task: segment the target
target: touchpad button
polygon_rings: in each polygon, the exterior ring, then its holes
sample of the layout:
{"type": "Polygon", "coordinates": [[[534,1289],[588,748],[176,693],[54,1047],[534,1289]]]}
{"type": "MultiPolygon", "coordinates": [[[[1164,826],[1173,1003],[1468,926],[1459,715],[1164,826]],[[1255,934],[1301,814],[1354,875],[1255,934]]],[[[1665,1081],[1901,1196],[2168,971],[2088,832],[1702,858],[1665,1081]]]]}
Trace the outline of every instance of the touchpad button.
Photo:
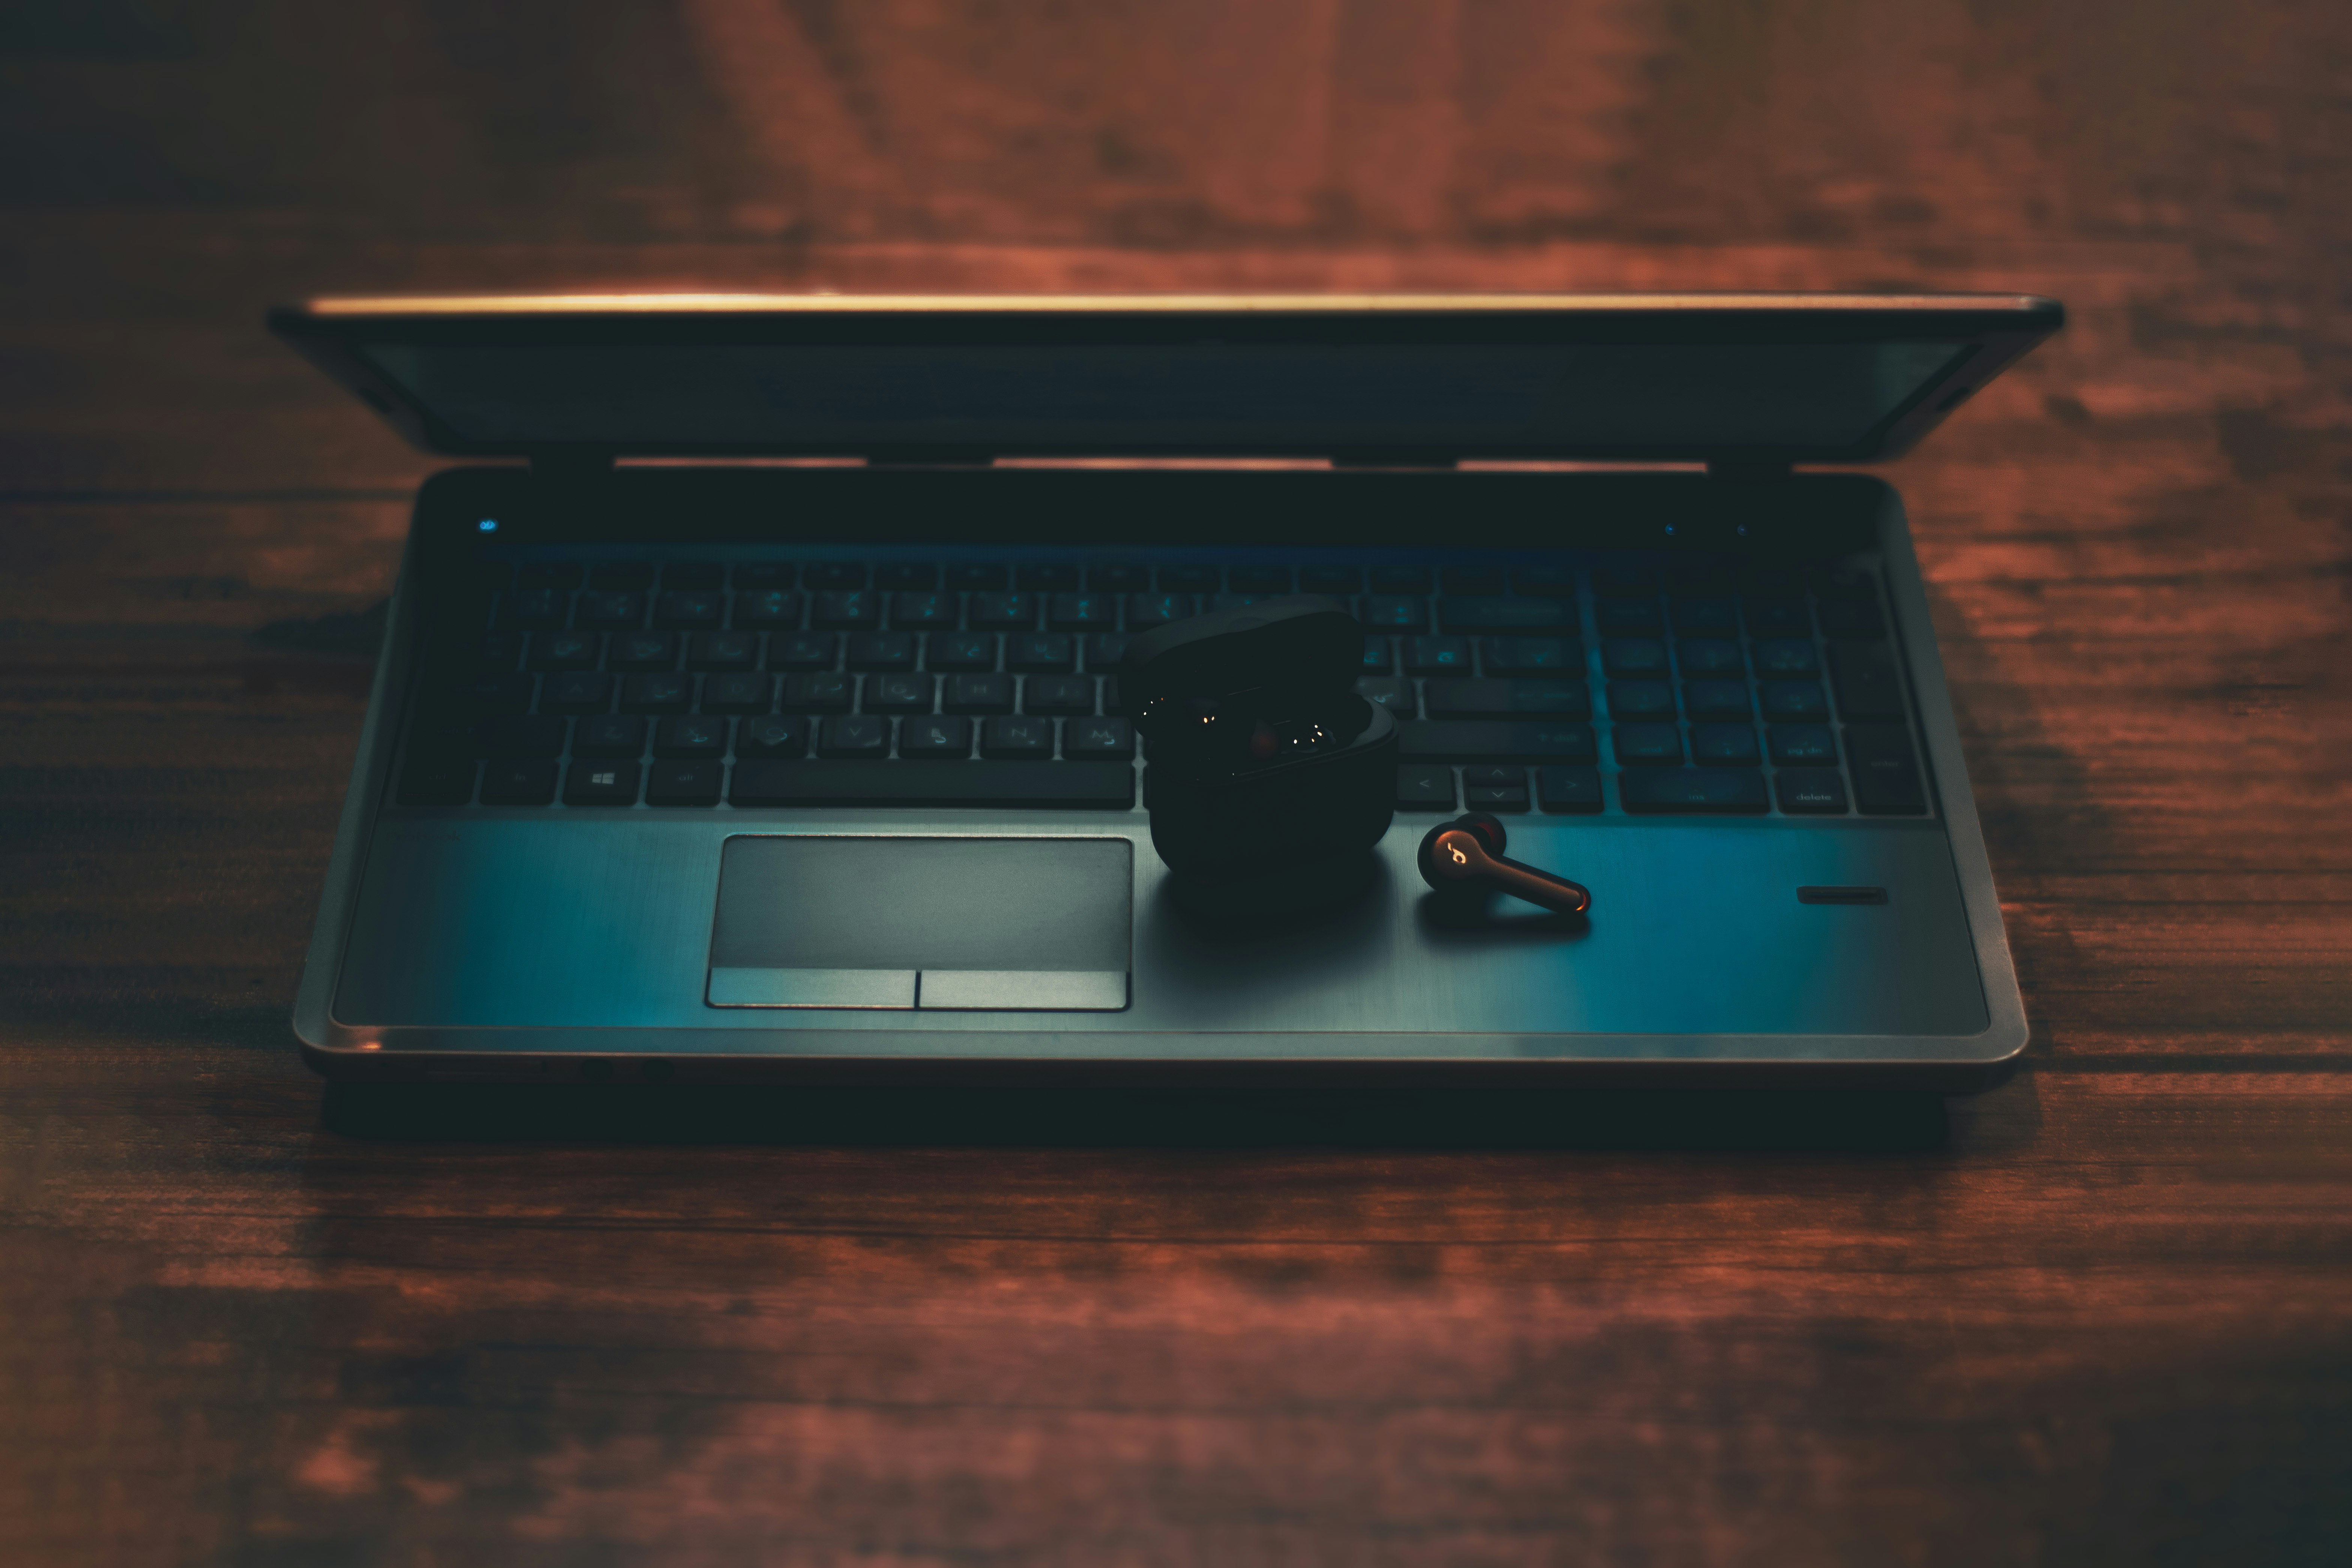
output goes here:
{"type": "Polygon", "coordinates": [[[705,1001],[724,1008],[921,1009],[928,1010],[1120,1010],[1129,1003],[1133,846],[1126,838],[1055,838],[737,835],[725,842],[705,1001]]]}

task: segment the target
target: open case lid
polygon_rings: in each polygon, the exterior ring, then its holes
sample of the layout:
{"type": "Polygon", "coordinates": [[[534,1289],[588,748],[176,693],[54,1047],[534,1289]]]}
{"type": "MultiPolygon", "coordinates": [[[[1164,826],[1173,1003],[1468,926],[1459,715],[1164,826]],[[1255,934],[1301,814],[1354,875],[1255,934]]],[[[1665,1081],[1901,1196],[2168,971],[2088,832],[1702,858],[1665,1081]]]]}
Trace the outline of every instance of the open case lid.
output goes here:
{"type": "Polygon", "coordinates": [[[891,297],[652,295],[323,298],[271,312],[270,326],[427,450],[454,454],[600,459],[620,456],[857,456],[887,461],[984,461],[996,457],[1304,457],[1433,463],[1474,459],[1706,462],[1744,466],[1871,460],[1898,454],[2063,320],[2056,301],[2025,295],[1644,295],[1141,297],[891,297]]]}

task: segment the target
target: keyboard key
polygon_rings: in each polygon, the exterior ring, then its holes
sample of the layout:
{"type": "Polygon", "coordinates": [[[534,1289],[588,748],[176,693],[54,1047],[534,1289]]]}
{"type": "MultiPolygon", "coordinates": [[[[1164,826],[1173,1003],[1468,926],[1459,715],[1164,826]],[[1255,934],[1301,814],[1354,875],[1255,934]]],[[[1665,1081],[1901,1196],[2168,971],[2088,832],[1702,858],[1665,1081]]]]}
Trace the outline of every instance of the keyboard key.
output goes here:
{"type": "Polygon", "coordinates": [[[1123,633],[1096,633],[1086,638],[1084,643],[1085,669],[1098,674],[1116,672],[1132,638],[1123,633]]]}
{"type": "Polygon", "coordinates": [[[661,581],[664,588],[674,590],[710,590],[724,586],[727,570],[722,564],[708,562],[672,562],[663,569],[661,581]]]}
{"type": "Polygon", "coordinates": [[[478,714],[522,714],[530,710],[537,687],[537,677],[527,674],[484,675],[477,678],[466,687],[469,706],[478,714]]]}
{"type": "Polygon", "coordinates": [[[861,805],[1129,810],[1134,802],[1134,772],[1130,764],[1112,762],[1006,762],[909,768],[902,762],[767,762],[739,763],[734,772],[731,799],[737,806],[847,806],[861,805]]]}
{"type": "Polygon", "coordinates": [[[565,746],[568,720],[552,716],[504,716],[481,719],[475,728],[476,751],[480,756],[503,758],[553,758],[561,755],[565,746]]]}
{"type": "Polygon", "coordinates": [[[902,722],[899,741],[899,755],[902,759],[961,760],[970,758],[973,729],[969,717],[927,715],[909,717],[902,722]]]}
{"type": "Polygon", "coordinates": [[[1801,599],[1746,599],[1743,607],[1749,634],[1756,637],[1791,638],[1810,639],[1812,628],[1807,607],[1801,599]]]}
{"type": "Polygon", "coordinates": [[[889,601],[890,622],[893,628],[906,630],[953,629],[957,620],[958,601],[954,593],[933,591],[903,591],[893,594],[889,601]]]}
{"type": "Polygon", "coordinates": [[[1814,594],[1825,602],[1836,601],[1875,600],[1876,587],[1874,575],[1866,568],[1830,565],[1816,568],[1810,575],[1814,594]]]}
{"type": "Polygon", "coordinates": [[[1858,809],[1865,814],[1920,814],[1926,810],[1924,789],[1906,728],[1899,725],[1848,725],[1844,730],[1844,741],[1858,809]]]}
{"type": "Polygon", "coordinates": [[[1414,685],[1411,680],[1390,678],[1367,678],[1357,681],[1357,692],[1368,700],[1386,707],[1400,719],[1410,719],[1418,716],[1414,685]]]}
{"type": "Polygon", "coordinates": [[[402,772],[399,791],[400,804],[411,807],[446,807],[464,805],[471,800],[478,766],[473,758],[448,756],[436,752],[422,752],[408,758],[402,772]]]}
{"type": "Polygon", "coordinates": [[[880,599],[871,591],[844,590],[819,592],[814,598],[810,623],[816,629],[838,631],[869,629],[877,624],[880,599]]]}
{"type": "Polygon", "coordinates": [[[733,623],[740,628],[796,629],[800,625],[804,606],[803,597],[799,593],[772,590],[740,593],[736,597],[733,623]]]}
{"type": "Polygon", "coordinates": [[[1427,682],[1423,695],[1432,719],[1540,714],[1588,717],[1590,710],[1588,689],[1582,681],[1528,679],[1493,679],[1473,680],[1433,679],[1427,682]]]}
{"type": "Polygon", "coordinates": [[[1499,596],[1505,592],[1505,570],[1499,567],[1488,566],[1454,566],[1444,568],[1440,574],[1441,591],[1447,595],[1481,596],[1499,596]]]}
{"type": "Polygon", "coordinates": [[[1737,576],[1742,594],[1750,596],[1788,599],[1800,598],[1803,590],[1804,575],[1796,569],[1782,563],[1752,559],[1742,562],[1737,576]]]}
{"type": "Polygon", "coordinates": [[[928,713],[933,706],[935,677],[929,674],[898,673],[870,675],[866,680],[864,707],[867,713],[928,713]]]}
{"type": "Polygon", "coordinates": [[[830,670],[838,659],[840,638],[833,633],[811,632],[771,637],[769,664],[775,669],[799,671],[830,670]]]}
{"type": "Polygon", "coordinates": [[[589,570],[587,581],[591,590],[640,591],[649,588],[655,580],[656,571],[653,563],[642,561],[600,562],[589,570]]]}
{"type": "Polygon", "coordinates": [[[1535,770],[1540,810],[1548,813],[1592,813],[1602,810],[1601,784],[1598,769],[1589,767],[1554,766],[1535,770]]]}
{"type": "Polygon", "coordinates": [[[1485,671],[1490,675],[1581,672],[1584,664],[1582,644],[1564,638],[1538,637],[1496,637],[1486,639],[1482,644],[1485,671]]]}
{"type": "Polygon", "coordinates": [[[1010,714],[1013,701],[1013,683],[1010,675],[990,674],[955,674],[948,677],[942,707],[950,714],[1010,714]]]}
{"type": "Polygon", "coordinates": [[[993,634],[982,632],[933,633],[927,639],[925,661],[927,668],[937,672],[993,670],[997,661],[997,639],[993,634]]]}
{"type": "Polygon", "coordinates": [[[970,624],[976,629],[1030,631],[1036,625],[1040,601],[1034,593],[975,593],[971,598],[970,624]]]}
{"type": "Polygon", "coordinates": [[[1898,676],[1889,646],[1883,643],[1834,643],[1830,650],[1831,671],[1840,716],[1848,721],[1902,718],[1904,710],[1898,676]]]}
{"type": "Polygon", "coordinates": [[[704,684],[702,711],[714,714],[759,713],[766,710],[772,703],[773,680],[766,674],[746,673],[730,673],[712,675],[704,684]]]}
{"type": "Polygon", "coordinates": [[[1053,595],[1048,602],[1048,625],[1056,632],[1079,632],[1109,630],[1115,626],[1117,601],[1110,594],[1060,592],[1053,595]]]}
{"type": "Polygon", "coordinates": [[[544,589],[569,590],[580,587],[585,575],[582,563],[570,561],[527,563],[519,569],[519,586],[525,590],[544,589]]]}
{"type": "Polygon", "coordinates": [[[1400,810],[1451,810],[1456,803],[1453,768],[1444,765],[1415,764],[1399,767],[1395,804],[1400,810]]]}
{"type": "Polygon", "coordinates": [[[1664,642],[1653,639],[1607,639],[1601,644],[1603,668],[1612,676],[1663,676],[1668,670],[1667,650],[1664,642]]]}
{"type": "Polygon", "coordinates": [[[602,654],[602,637],[594,632],[548,631],[532,633],[528,667],[543,671],[582,671],[594,668],[602,654]]]}
{"type": "Polygon", "coordinates": [[[916,636],[909,632],[866,632],[850,634],[846,641],[846,662],[849,669],[863,671],[895,670],[911,670],[915,664],[919,644],[916,636]]]}
{"type": "Polygon", "coordinates": [[[1596,594],[1622,597],[1654,596],[1658,588],[1658,576],[1655,569],[1638,560],[1622,556],[1602,560],[1592,572],[1596,594]]]}
{"type": "Polygon", "coordinates": [[[1680,671],[1686,678],[1722,675],[1739,676],[1745,674],[1745,664],[1738,643],[1734,640],[1716,638],[1685,638],[1677,643],[1675,653],[1680,671]]]}
{"type": "Polygon", "coordinates": [[[1220,570],[1216,566],[1192,565],[1175,566],[1160,567],[1155,586],[1161,595],[1174,594],[1190,595],[1217,592],[1222,585],[1220,570]]]}
{"type": "Polygon", "coordinates": [[[1374,594],[1364,598],[1358,618],[1366,628],[1380,631],[1412,632],[1424,632],[1429,626],[1427,602],[1423,599],[1374,594]]]}
{"type": "Polygon", "coordinates": [[[1092,714],[1095,705],[1095,682],[1091,677],[1079,675],[1033,675],[1024,681],[1022,700],[1023,711],[1031,714],[1067,715],[1092,714]]]}
{"type": "Polygon", "coordinates": [[[1515,570],[1511,575],[1513,591],[1522,595],[1561,598],[1572,598],[1576,591],[1576,574],[1572,568],[1562,566],[1524,566],[1515,570]]]}
{"type": "Polygon", "coordinates": [[[483,770],[480,799],[483,805],[532,806],[551,804],[555,797],[557,781],[557,764],[550,760],[490,761],[483,770]]]}
{"type": "Polygon", "coordinates": [[[1842,640],[1865,640],[1885,638],[1885,624],[1878,605],[1871,600],[1858,600],[1825,602],[1821,609],[1821,623],[1823,633],[1829,638],[1842,640]]]}
{"type": "Polygon", "coordinates": [[[1371,570],[1371,592],[1381,595],[1400,594],[1427,594],[1434,585],[1430,568],[1419,566],[1376,566],[1371,570]]]}
{"type": "Polygon", "coordinates": [[[796,581],[797,569],[790,563],[775,562],[754,562],[736,565],[731,575],[733,584],[739,591],[761,591],[792,588],[796,581]]]}
{"type": "Polygon", "coordinates": [[[1009,580],[1009,568],[1003,563],[961,563],[949,565],[946,573],[946,585],[950,590],[969,591],[1003,591],[1009,580]]]}
{"type": "Polygon", "coordinates": [[[1076,643],[1067,633],[1018,633],[1006,638],[1005,658],[1007,670],[1024,673],[1066,673],[1074,669],[1076,663],[1076,643]]]}
{"type": "Polygon", "coordinates": [[[1125,603],[1125,624],[1129,632],[1139,632],[1190,617],[1197,612],[1194,597],[1189,594],[1164,593],[1154,595],[1129,595],[1125,603]]]}
{"type": "Polygon", "coordinates": [[[822,561],[803,565],[801,575],[803,587],[813,590],[853,591],[866,589],[867,581],[866,569],[863,563],[849,561],[822,561]]]}
{"type": "Polygon", "coordinates": [[[1619,723],[1612,729],[1612,749],[1620,767],[1643,768],[1680,765],[1684,759],[1680,730],[1673,724],[1647,723],[1619,723]]]}
{"type": "Polygon", "coordinates": [[[1076,761],[1129,761],[1136,755],[1132,729],[1126,719],[1112,717],[1073,718],[1064,725],[1063,749],[1065,757],[1076,761]]]}
{"type": "Polygon", "coordinates": [[[681,713],[692,705],[693,683],[690,676],[668,674],[630,674],[622,681],[620,690],[620,706],[624,713],[681,713]]]}
{"type": "Polygon", "coordinates": [[[1768,719],[1810,720],[1825,718],[1829,713],[1827,695],[1817,682],[1767,681],[1761,686],[1764,710],[1768,719]]]}
{"type": "Polygon", "coordinates": [[[1449,596],[1438,601],[1440,627],[1446,632],[1510,632],[1573,627],[1578,621],[1572,601],[1556,598],[1459,598],[1449,596]]]}
{"type": "MultiPolygon", "coordinates": [[[[939,581],[939,568],[935,563],[923,561],[905,562],[880,563],[875,570],[873,584],[877,589],[887,591],[925,591],[936,589],[939,581]]],[[[945,595],[952,614],[953,597],[945,595]]]]}
{"type": "Polygon", "coordinates": [[[1150,572],[1149,567],[1134,564],[1099,564],[1088,567],[1085,584],[1090,591],[1122,594],[1149,592],[1150,586],[1150,572]]]}
{"type": "Polygon", "coordinates": [[[1717,813],[1759,814],[1767,810],[1768,800],[1764,778],[1759,769],[1736,768],[1643,769],[1619,775],[1620,796],[1626,810],[1636,813],[1717,813]]]}
{"type": "Polygon", "coordinates": [[[1754,765],[1761,759],[1757,737],[1752,725],[1705,723],[1693,725],[1689,740],[1693,762],[1702,766],[1754,765]]]}
{"type": "Polygon", "coordinates": [[[705,591],[665,591],[655,601],[654,618],[656,626],[675,628],[716,627],[722,618],[724,607],[723,596],[714,590],[705,591]]]}
{"type": "Polygon", "coordinates": [[[657,807],[714,807],[719,801],[724,772],[724,765],[716,761],[669,761],[654,763],[646,793],[646,804],[657,807]]]}
{"type": "Polygon", "coordinates": [[[694,634],[688,641],[688,668],[702,671],[740,671],[751,669],[758,663],[759,635],[749,632],[708,632],[694,634]]]}
{"type": "Polygon", "coordinates": [[[496,632],[483,634],[478,644],[478,664],[486,671],[514,671],[520,663],[528,640],[526,634],[513,632],[496,632]]]}
{"type": "Polygon", "coordinates": [[[782,716],[763,716],[744,719],[738,727],[736,751],[740,758],[798,758],[805,754],[810,725],[804,718],[782,716]]]}
{"type": "Polygon", "coordinates": [[[1387,675],[1393,670],[1392,639],[1385,636],[1372,635],[1364,639],[1363,674],[1373,675],[1387,675]]]}
{"type": "Polygon", "coordinates": [[[1607,685],[1608,712],[1612,718],[1647,719],[1672,718],[1675,712],[1673,689],[1666,681],[1610,681],[1607,685]]]}
{"type": "Polygon", "coordinates": [[[1673,623],[1677,633],[1683,635],[1737,635],[1738,617],[1734,601],[1727,598],[1686,598],[1675,601],[1672,609],[1673,623]]]}
{"type": "Polygon", "coordinates": [[[1686,682],[1684,687],[1685,710],[1692,718],[1747,718],[1752,712],[1748,688],[1745,681],[1702,680],[1686,682]]]}
{"type": "Polygon", "coordinates": [[[1713,555],[1682,555],[1670,559],[1666,568],[1666,577],[1671,587],[1678,593],[1703,592],[1727,587],[1730,580],[1734,563],[1729,558],[1713,555]]]}
{"type": "Polygon", "coordinates": [[[1530,806],[1525,770],[1518,767],[1466,767],[1463,772],[1464,801],[1466,810],[1492,811],[1525,811],[1530,806]]]}
{"type": "Polygon", "coordinates": [[[608,758],[636,758],[644,753],[648,722],[641,717],[620,715],[602,715],[581,720],[573,738],[573,750],[576,757],[608,758]]]}
{"type": "Polygon", "coordinates": [[[1080,581],[1080,568],[1073,563],[1033,563],[1017,565],[1014,576],[1016,587],[1022,590],[1045,592],[1076,590],[1080,581]]]}
{"type": "Polygon", "coordinates": [[[1349,598],[1362,591],[1363,576],[1361,569],[1354,566],[1319,566],[1302,569],[1298,578],[1298,591],[1305,593],[1349,598]]]}
{"type": "Polygon", "coordinates": [[[1051,758],[1054,743],[1054,724],[1050,718],[1022,716],[999,716],[983,720],[980,743],[982,757],[992,759],[1034,760],[1051,758]]]}
{"type": "Polygon", "coordinates": [[[615,634],[612,639],[609,662],[612,669],[624,671],[675,670],[679,659],[680,641],[675,633],[665,632],[638,632],[615,634]]]}
{"type": "Polygon", "coordinates": [[[1470,674],[1472,668],[1472,648],[1468,639],[1455,636],[1419,636],[1403,639],[1405,669],[1410,674],[1470,674]]]}
{"type": "Polygon", "coordinates": [[[1847,798],[1843,778],[1834,768],[1805,768],[1780,770],[1775,779],[1780,810],[1790,814],[1844,814],[1847,810],[1847,798]]]}
{"type": "Polygon", "coordinates": [[[613,676],[605,674],[593,672],[574,672],[549,676],[542,695],[542,706],[549,713],[601,714],[611,706],[614,685],[613,676]]]}
{"type": "Polygon", "coordinates": [[[1286,565],[1261,564],[1242,564],[1230,567],[1227,572],[1227,585],[1230,591],[1238,593],[1286,595],[1294,591],[1294,570],[1286,565]]]}
{"type": "Polygon", "coordinates": [[[788,676],[783,683],[781,706],[786,713],[847,714],[854,695],[853,677],[840,674],[814,674],[788,676]]]}
{"type": "Polygon", "coordinates": [[[1603,633],[1635,633],[1658,631],[1662,624],[1658,603],[1654,599],[1601,599],[1597,603],[1595,616],[1603,633]]]}
{"type": "Polygon", "coordinates": [[[592,590],[580,594],[575,618],[581,626],[611,629],[635,629],[642,627],[645,620],[646,602],[645,594],[626,591],[603,591],[592,590]]]}
{"type": "Polygon", "coordinates": [[[890,740],[890,721],[878,716],[859,715],[824,718],[816,728],[815,747],[818,757],[839,758],[880,758],[887,752],[890,740]]]}
{"type": "Polygon", "coordinates": [[[544,628],[562,625],[569,608],[569,594],[556,590],[526,588],[503,595],[499,623],[507,628],[544,628]]]}
{"type": "Polygon", "coordinates": [[[1838,758],[1838,750],[1830,727],[1818,724],[1771,725],[1768,732],[1772,760],[1781,767],[1835,768],[1838,758]]]}
{"type": "Polygon", "coordinates": [[[673,758],[714,758],[723,756],[728,747],[730,721],[724,717],[697,715],[663,718],[656,727],[654,749],[656,757],[673,758]]]}
{"type": "Polygon", "coordinates": [[[1818,672],[1819,666],[1814,644],[1809,640],[1785,639],[1757,639],[1750,645],[1758,674],[1768,676],[1812,675],[1818,672]]]}
{"type": "Polygon", "coordinates": [[[1472,721],[1413,721],[1400,725],[1402,756],[1414,760],[1482,762],[1536,761],[1592,761],[1597,758],[1593,731],[1588,724],[1573,721],[1541,722],[1472,721]]]}

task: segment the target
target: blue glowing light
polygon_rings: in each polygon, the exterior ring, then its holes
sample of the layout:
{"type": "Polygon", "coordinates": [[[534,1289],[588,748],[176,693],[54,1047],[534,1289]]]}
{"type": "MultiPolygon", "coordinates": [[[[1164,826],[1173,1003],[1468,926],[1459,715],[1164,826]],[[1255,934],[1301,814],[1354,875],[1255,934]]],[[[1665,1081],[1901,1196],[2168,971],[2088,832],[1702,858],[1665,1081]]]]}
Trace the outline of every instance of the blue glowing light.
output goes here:
{"type": "Polygon", "coordinates": [[[484,518],[478,523],[478,531],[485,533],[492,533],[498,530],[499,525],[495,519],[484,518]]]}

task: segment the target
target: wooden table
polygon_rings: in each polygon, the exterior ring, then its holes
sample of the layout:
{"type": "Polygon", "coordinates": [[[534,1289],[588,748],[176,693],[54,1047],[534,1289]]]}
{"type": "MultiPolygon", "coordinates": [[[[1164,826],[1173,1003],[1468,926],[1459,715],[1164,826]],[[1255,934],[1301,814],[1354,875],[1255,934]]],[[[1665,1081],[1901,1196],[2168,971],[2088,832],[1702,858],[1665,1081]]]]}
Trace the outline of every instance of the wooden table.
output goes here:
{"type": "Polygon", "coordinates": [[[0,1561],[46,1563],[2338,1563],[2352,1547],[2352,333],[2343,287],[2352,241],[2352,31],[2340,6],[1692,5],[1391,3],[817,7],[772,1],[214,10],[122,3],[16,9],[0,39],[0,1561]],[[997,1127],[841,1106],[626,1127],[577,1120],[531,1141],[349,1135],[294,1055],[286,1016],[364,701],[366,658],[257,631],[365,609],[387,590],[420,460],[259,332],[262,306],[308,290],[644,282],[777,287],[1987,287],[2062,296],[2074,323],[1901,466],[2035,1035],[2029,1067],[1996,1092],[1937,1107],[1560,1105],[1558,1135],[1396,1140],[1342,1109],[1195,1103],[1160,1119],[1042,1103],[997,1127]]]}

